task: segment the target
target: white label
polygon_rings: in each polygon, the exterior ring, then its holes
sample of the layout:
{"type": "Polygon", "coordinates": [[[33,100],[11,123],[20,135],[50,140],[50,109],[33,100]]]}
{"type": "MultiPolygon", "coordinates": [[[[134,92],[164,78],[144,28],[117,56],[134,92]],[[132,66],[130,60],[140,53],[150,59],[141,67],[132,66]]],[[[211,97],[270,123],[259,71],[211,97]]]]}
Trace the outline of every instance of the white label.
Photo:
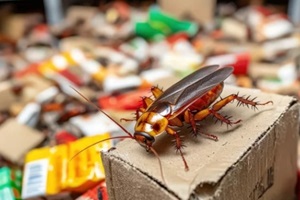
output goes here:
{"type": "Polygon", "coordinates": [[[97,134],[101,134],[109,132],[117,131],[120,129],[119,128],[116,124],[103,114],[101,113],[97,113],[97,114],[86,116],[81,116],[73,117],[70,119],[70,123],[76,126],[82,131],[84,135],[89,136],[95,135],[97,134]]]}
{"type": "Polygon", "coordinates": [[[51,101],[58,93],[59,95],[59,91],[57,87],[53,86],[49,88],[44,90],[38,94],[35,98],[36,102],[41,103],[39,104],[51,101]]]}
{"type": "Polygon", "coordinates": [[[141,74],[141,77],[151,83],[156,82],[154,81],[162,79],[166,78],[174,76],[173,75],[172,71],[168,69],[158,68],[154,69],[150,69],[152,70],[143,71],[141,74]]]}
{"type": "Polygon", "coordinates": [[[222,66],[227,65],[228,65],[236,63],[236,59],[235,55],[231,54],[225,54],[227,55],[214,56],[207,59],[206,64],[207,65],[213,65],[217,64],[222,66]]]}
{"type": "Polygon", "coordinates": [[[203,59],[203,57],[199,54],[194,53],[184,54],[172,51],[171,52],[165,53],[161,60],[160,61],[159,65],[165,68],[174,70],[178,72],[182,72],[190,70],[202,63],[203,59]]]}
{"type": "Polygon", "coordinates": [[[264,49],[264,54],[269,58],[276,55],[279,52],[284,51],[295,48],[299,47],[300,45],[299,39],[296,37],[288,37],[290,38],[279,39],[281,40],[271,41],[266,42],[262,45],[263,51],[264,49]]]}
{"type": "Polygon", "coordinates": [[[73,88],[77,88],[76,85],[75,85],[69,80],[63,76],[59,74],[56,74],[52,76],[51,79],[57,82],[59,85],[62,91],[68,95],[78,98],[78,94],[73,90],[73,88]]]}
{"type": "Polygon", "coordinates": [[[63,70],[67,68],[68,66],[68,62],[65,57],[64,57],[60,55],[55,55],[54,57],[53,55],[52,61],[55,66],[58,70],[63,70]]]}
{"type": "Polygon", "coordinates": [[[137,72],[139,65],[136,60],[130,59],[125,59],[121,65],[120,69],[119,67],[119,72],[117,73],[125,75],[132,72],[135,73],[137,72]]]}
{"type": "Polygon", "coordinates": [[[75,62],[80,63],[84,62],[86,59],[86,58],[83,52],[79,49],[74,49],[70,51],[71,58],[75,61],[75,62]]]}
{"type": "Polygon", "coordinates": [[[38,119],[41,111],[41,106],[37,103],[34,102],[27,104],[24,108],[19,114],[17,117],[17,121],[22,124],[27,125],[33,127],[38,123],[38,119]]]}
{"type": "Polygon", "coordinates": [[[39,160],[27,163],[25,166],[23,179],[22,196],[23,199],[36,196],[45,195],[46,193],[47,180],[47,176],[49,161],[48,159],[43,159],[39,160]]]}
{"type": "Polygon", "coordinates": [[[297,78],[296,66],[292,63],[289,63],[281,67],[278,71],[278,76],[284,84],[288,85],[293,83],[297,78]]]}
{"type": "Polygon", "coordinates": [[[133,87],[137,87],[141,85],[142,81],[140,77],[139,76],[131,75],[133,76],[119,77],[111,76],[107,76],[105,80],[104,79],[103,88],[105,92],[107,92],[119,90],[126,88],[133,87]]]}
{"type": "Polygon", "coordinates": [[[85,62],[81,63],[81,65],[80,65],[83,70],[89,74],[93,74],[97,73],[100,70],[101,64],[94,60],[88,60],[85,62]]]}
{"type": "Polygon", "coordinates": [[[288,21],[284,19],[280,19],[275,21],[270,22],[263,27],[263,34],[267,37],[265,38],[272,39],[277,38],[286,34],[290,33],[293,29],[293,28],[292,24],[288,21]]]}

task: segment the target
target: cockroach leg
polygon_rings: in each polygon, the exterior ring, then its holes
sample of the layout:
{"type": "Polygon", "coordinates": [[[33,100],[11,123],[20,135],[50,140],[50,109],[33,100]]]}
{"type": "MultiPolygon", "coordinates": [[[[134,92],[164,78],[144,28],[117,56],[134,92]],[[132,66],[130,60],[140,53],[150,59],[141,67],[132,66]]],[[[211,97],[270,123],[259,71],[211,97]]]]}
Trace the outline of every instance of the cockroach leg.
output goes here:
{"type": "Polygon", "coordinates": [[[206,137],[212,140],[217,141],[218,141],[218,137],[212,134],[202,132],[198,132],[198,134],[204,135],[206,137]]]}
{"type": "Polygon", "coordinates": [[[182,159],[185,167],[185,170],[188,171],[189,169],[188,165],[183,154],[182,149],[185,146],[182,144],[182,140],[179,135],[176,131],[169,127],[166,128],[167,133],[173,136],[174,136],[175,140],[174,139],[176,151],[180,153],[182,159]]]}
{"type": "Polygon", "coordinates": [[[188,171],[189,171],[189,168],[184,156],[182,151],[180,147],[178,150],[179,151],[185,166],[185,170],[188,171]]]}
{"type": "Polygon", "coordinates": [[[142,103],[143,109],[147,109],[153,102],[153,100],[149,97],[142,97],[142,103]]]}
{"type": "Polygon", "coordinates": [[[235,95],[235,97],[238,102],[237,106],[242,106],[240,105],[245,106],[245,104],[248,108],[250,105],[252,109],[257,110],[258,110],[257,106],[260,105],[265,105],[270,103],[273,104],[273,101],[269,101],[262,103],[261,103],[257,101],[254,100],[258,97],[255,97],[251,99],[250,100],[250,95],[245,98],[243,97],[241,97],[237,95],[235,95]]]}
{"type": "Polygon", "coordinates": [[[194,119],[194,115],[192,113],[188,108],[184,113],[184,118],[185,122],[190,124],[192,128],[192,130],[195,135],[197,134],[197,130],[196,123],[194,119]]]}
{"type": "Polygon", "coordinates": [[[259,105],[265,105],[270,103],[274,104],[273,103],[272,101],[268,101],[263,103],[259,103],[259,102],[254,100],[257,98],[254,98],[250,99],[250,96],[246,97],[240,96],[237,94],[232,94],[224,98],[222,98],[217,102],[210,108],[202,110],[195,114],[195,118],[194,116],[195,121],[198,121],[202,120],[211,114],[219,121],[222,123],[220,124],[224,123],[228,126],[241,122],[241,120],[233,121],[232,121],[230,116],[223,116],[216,111],[220,110],[229,103],[235,100],[239,101],[238,102],[237,106],[244,105],[248,106],[247,107],[251,106],[254,110],[257,109],[258,104],[259,105]]]}
{"type": "Polygon", "coordinates": [[[143,112],[141,113],[145,112],[145,109],[143,108],[138,108],[135,113],[132,113],[135,115],[135,119],[131,119],[121,118],[120,120],[121,122],[124,121],[128,122],[133,121],[137,121],[140,116],[140,112],[143,112]]]}
{"type": "Polygon", "coordinates": [[[127,122],[136,121],[136,119],[132,119],[122,118],[120,119],[121,123],[123,121],[127,122]]]}
{"type": "Polygon", "coordinates": [[[228,96],[219,101],[212,106],[212,109],[215,111],[219,111],[221,109],[230,102],[236,99],[238,102],[237,106],[246,105],[247,107],[251,106],[254,110],[258,108],[256,107],[259,105],[265,105],[270,103],[274,104],[273,103],[272,101],[268,101],[263,103],[259,103],[258,101],[255,101],[256,97],[250,99],[250,94],[248,97],[240,96],[237,94],[232,94],[228,96]]]}
{"type": "Polygon", "coordinates": [[[151,87],[151,91],[154,97],[157,98],[160,96],[162,96],[160,95],[164,92],[156,86],[152,86],[154,87],[151,87]]]}
{"type": "Polygon", "coordinates": [[[216,119],[216,123],[218,121],[220,121],[222,126],[223,123],[227,124],[227,126],[233,126],[231,125],[239,123],[243,120],[232,121],[231,118],[233,117],[229,116],[224,116],[219,113],[212,110],[211,111],[211,112],[216,119]]]}
{"type": "MultiPolygon", "coordinates": [[[[198,129],[200,128],[197,128],[197,132],[192,134],[196,136],[199,135],[201,135],[205,137],[214,141],[218,141],[218,137],[215,135],[208,133],[203,132],[198,129]]],[[[199,126],[198,124],[197,127],[199,126]]]]}
{"type": "Polygon", "coordinates": [[[169,119],[169,125],[172,126],[182,127],[183,126],[183,122],[178,118],[176,117],[172,119],[169,119]]]}
{"type": "Polygon", "coordinates": [[[195,121],[200,121],[204,119],[209,115],[211,114],[216,119],[215,123],[218,123],[216,122],[220,121],[222,125],[224,123],[228,125],[226,126],[233,126],[231,125],[236,124],[242,121],[240,120],[235,121],[231,120],[231,116],[224,116],[217,112],[217,110],[209,109],[205,109],[201,111],[197,112],[194,118],[195,121]]]}
{"type": "Polygon", "coordinates": [[[186,110],[184,114],[185,120],[188,123],[190,123],[192,130],[192,134],[195,136],[199,135],[199,134],[204,136],[215,141],[218,141],[218,137],[212,134],[200,132],[197,127],[197,126],[194,115],[189,111],[191,110],[186,110]]]}

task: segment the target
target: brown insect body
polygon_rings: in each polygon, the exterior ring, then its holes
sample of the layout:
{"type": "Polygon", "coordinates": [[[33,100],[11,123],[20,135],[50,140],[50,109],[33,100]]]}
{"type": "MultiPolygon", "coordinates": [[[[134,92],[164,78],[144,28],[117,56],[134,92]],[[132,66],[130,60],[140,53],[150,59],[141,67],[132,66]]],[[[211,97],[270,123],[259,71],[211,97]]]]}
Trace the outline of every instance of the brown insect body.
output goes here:
{"type": "Polygon", "coordinates": [[[222,81],[222,83],[218,85],[214,88],[208,92],[200,98],[193,104],[188,108],[192,110],[202,110],[209,107],[220,95],[222,93],[224,85],[222,81]]]}
{"type": "MultiPolygon", "coordinates": [[[[165,132],[174,137],[176,150],[180,153],[186,170],[188,170],[188,165],[182,151],[183,143],[178,131],[173,127],[180,127],[187,123],[192,127],[192,132],[195,136],[200,134],[215,140],[219,139],[215,136],[210,134],[200,132],[197,127],[197,123],[209,116],[212,116],[221,122],[230,125],[239,123],[242,120],[232,121],[230,117],[221,115],[219,111],[230,102],[237,100],[238,106],[243,105],[257,109],[257,105],[265,105],[273,101],[262,103],[255,101],[256,98],[250,99],[250,95],[246,98],[237,94],[232,94],[226,97],[216,101],[223,89],[224,81],[233,71],[233,67],[224,67],[222,68],[216,65],[204,67],[196,71],[170,87],[165,92],[157,87],[150,88],[154,98],[146,97],[142,98],[143,106],[137,110],[135,119],[122,119],[126,121],[136,121],[135,130],[133,135],[103,111],[98,109],[103,113],[120,127],[127,135],[109,138],[103,141],[118,138],[130,138],[135,140],[148,151],[153,152],[160,162],[158,155],[152,146],[155,141],[156,136],[165,132]]],[[[84,98],[91,103],[90,101],[73,88],[77,92],[84,98]]],[[[85,148],[86,149],[93,145],[102,141],[99,141],[85,148]]],[[[163,172],[160,163],[161,173],[163,172]]]]}
{"type": "Polygon", "coordinates": [[[169,88],[164,92],[157,87],[153,87],[151,89],[154,99],[147,97],[143,97],[143,107],[136,111],[136,119],[135,132],[133,136],[136,141],[148,151],[152,146],[155,141],[155,136],[156,136],[165,132],[170,135],[174,136],[176,150],[180,152],[186,170],[188,170],[188,166],[186,161],[182,152],[182,140],[177,131],[173,127],[179,127],[183,126],[184,122],[191,125],[193,134],[196,135],[201,134],[214,140],[219,140],[216,136],[210,134],[198,132],[197,123],[202,120],[211,115],[223,123],[230,125],[239,123],[242,120],[232,121],[229,116],[224,116],[218,112],[226,105],[233,100],[237,100],[239,105],[244,105],[251,106],[255,109],[257,105],[264,105],[271,102],[261,103],[256,102],[252,99],[242,97],[237,94],[232,94],[214,103],[220,95],[223,89],[225,79],[232,73],[233,69],[232,67],[227,67],[221,68],[215,64],[214,66],[204,67],[183,79],[169,88]]]}
{"type": "MultiPolygon", "coordinates": [[[[162,104],[158,107],[154,107],[148,106],[148,108],[141,116],[137,117],[137,121],[135,127],[135,133],[134,135],[138,142],[141,140],[141,132],[143,132],[143,135],[148,138],[152,141],[152,145],[155,140],[154,137],[165,132],[168,125],[175,126],[181,126],[183,125],[182,121],[185,121],[186,123],[190,123],[190,120],[184,120],[184,112],[179,114],[174,120],[174,115],[172,112],[172,106],[168,104],[162,104]]],[[[194,103],[187,108],[189,110],[193,113],[195,113],[208,107],[218,98],[223,89],[223,82],[214,88],[201,97],[197,99],[194,103]]],[[[157,88],[153,87],[152,90],[154,92],[159,92],[157,88]]],[[[150,145],[150,141],[147,141],[147,145],[150,145]]],[[[145,145],[141,142],[144,147],[145,145]]]]}

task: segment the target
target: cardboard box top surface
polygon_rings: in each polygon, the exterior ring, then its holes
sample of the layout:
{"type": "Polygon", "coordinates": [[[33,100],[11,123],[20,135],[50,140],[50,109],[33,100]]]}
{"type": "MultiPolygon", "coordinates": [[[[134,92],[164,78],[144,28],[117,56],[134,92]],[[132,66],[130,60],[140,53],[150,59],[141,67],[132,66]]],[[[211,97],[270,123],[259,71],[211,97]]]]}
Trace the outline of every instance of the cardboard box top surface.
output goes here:
{"type": "MultiPolygon", "coordinates": [[[[263,106],[258,106],[259,111],[254,111],[245,107],[237,107],[237,102],[231,103],[224,107],[219,113],[226,115],[233,116],[233,119],[242,119],[241,124],[227,128],[226,125],[215,124],[213,118],[209,118],[201,123],[201,132],[210,133],[218,136],[219,140],[217,142],[201,137],[194,138],[184,133],[184,143],[187,147],[182,150],[189,165],[189,171],[185,171],[180,155],[175,153],[173,142],[172,144],[173,137],[164,133],[155,140],[154,147],[160,157],[162,163],[163,173],[170,193],[176,194],[183,199],[187,199],[191,193],[198,185],[207,184],[216,185],[226,173],[251,147],[255,142],[267,132],[295,101],[292,97],[273,94],[262,93],[261,91],[234,87],[225,85],[224,92],[220,95],[224,97],[230,94],[239,92],[240,95],[251,95],[252,98],[257,97],[257,101],[264,102],[272,100],[274,104],[270,104],[263,106]]],[[[124,162],[131,166],[136,170],[142,172],[161,184],[164,185],[160,171],[158,161],[154,155],[145,151],[135,140],[127,139],[122,142],[118,143],[116,150],[109,152],[108,155],[124,162]]]]}

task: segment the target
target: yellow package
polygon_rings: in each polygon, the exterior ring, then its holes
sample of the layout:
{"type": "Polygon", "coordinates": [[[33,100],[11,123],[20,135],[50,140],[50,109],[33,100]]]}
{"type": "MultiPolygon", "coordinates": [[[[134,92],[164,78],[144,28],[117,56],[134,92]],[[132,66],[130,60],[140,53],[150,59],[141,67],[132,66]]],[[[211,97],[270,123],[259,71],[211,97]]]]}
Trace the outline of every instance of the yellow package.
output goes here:
{"type": "Polygon", "coordinates": [[[107,73],[106,69],[105,69],[102,67],[100,67],[99,70],[91,75],[93,79],[99,82],[103,82],[103,81],[107,75],[107,73]]]}
{"type": "Polygon", "coordinates": [[[84,62],[86,59],[86,57],[83,51],[79,49],[75,48],[73,49],[69,50],[71,51],[62,52],[61,55],[65,57],[65,58],[68,62],[70,67],[75,66],[76,66],[82,62],[84,62]]]}
{"type": "Polygon", "coordinates": [[[47,76],[57,73],[58,70],[57,69],[51,61],[45,61],[45,62],[40,65],[39,65],[38,69],[39,73],[45,76],[47,76]]]}
{"type": "MultiPolygon", "coordinates": [[[[101,158],[99,152],[102,150],[107,150],[112,147],[112,141],[106,141],[87,149],[76,156],[73,160],[68,162],[67,179],[64,188],[69,191],[83,192],[90,188],[99,182],[99,180],[103,180],[105,178],[104,169],[101,158]]],[[[80,140],[73,143],[69,146],[69,155],[74,155],[80,151],[85,147],[93,143],[104,139],[110,137],[110,134],[105,134],[105,137],[86,137],[80,140]]]]}
{"type": "Polygon", "coordinates": [[[68,144],[59,145],[52,147],[46,147],[32,150],[26,155],[23,180],[22,199],[38,196],[51,195],[64,191],[84,192],[98,183],[105,178],[103,165],[100,154],[100,150],[106,150],[112,147],[112,143],[109,140],[95,145],[78,154],[74,159],[70,160],[75,154],[89,145],[96,142],[110,137],[109,133],[87,137],[81,139],[68,144]]]}

